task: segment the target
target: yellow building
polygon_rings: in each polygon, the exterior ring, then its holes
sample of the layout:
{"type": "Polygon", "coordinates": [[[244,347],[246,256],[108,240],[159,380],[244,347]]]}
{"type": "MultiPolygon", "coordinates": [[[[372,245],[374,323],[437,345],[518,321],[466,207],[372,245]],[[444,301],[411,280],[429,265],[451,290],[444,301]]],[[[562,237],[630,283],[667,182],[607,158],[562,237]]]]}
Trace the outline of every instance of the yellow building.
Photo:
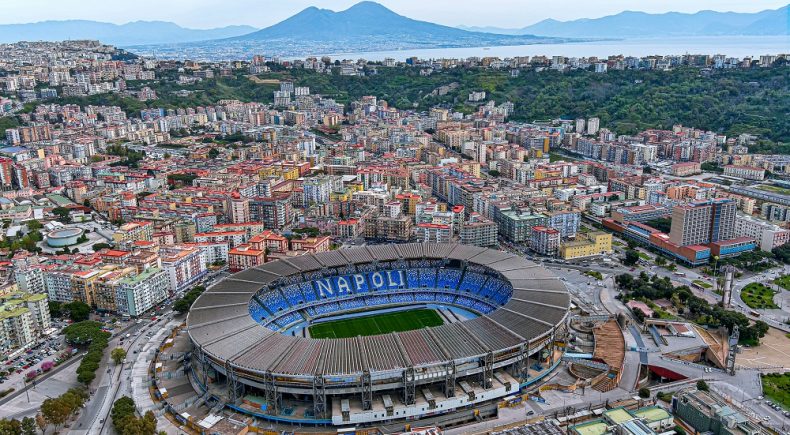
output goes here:
{"type": "Polygon", "coordinates": [[[592,256],[606,254],[612,252],[612,235],[608,233],[595,231],[597,232],[591,232],[585,235],[580,233],[575,240],[562,243],[560,249],[560,254],[563,259],[567,260],[592,256]]]}

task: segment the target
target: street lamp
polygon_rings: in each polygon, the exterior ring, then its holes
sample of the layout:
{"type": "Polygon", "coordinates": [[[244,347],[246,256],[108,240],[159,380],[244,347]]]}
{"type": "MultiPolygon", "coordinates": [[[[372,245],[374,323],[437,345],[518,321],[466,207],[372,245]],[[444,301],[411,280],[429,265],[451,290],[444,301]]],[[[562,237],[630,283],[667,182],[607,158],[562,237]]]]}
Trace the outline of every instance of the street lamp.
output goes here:
{"type": "Polygon", "coordinates": [[[28,403],[30,403],[29,393],[27,377],[26,376],[23,378],[23,382],[27,400],[28,403]]]}

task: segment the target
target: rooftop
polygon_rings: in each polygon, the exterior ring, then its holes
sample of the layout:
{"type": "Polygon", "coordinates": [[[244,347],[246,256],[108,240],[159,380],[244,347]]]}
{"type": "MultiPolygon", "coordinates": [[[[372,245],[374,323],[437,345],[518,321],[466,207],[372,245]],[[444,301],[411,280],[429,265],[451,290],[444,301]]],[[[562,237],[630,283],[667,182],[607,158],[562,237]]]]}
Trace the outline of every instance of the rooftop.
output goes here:
{"type": "Polygon", "coordinates": [[[621,424],[627,421],[633,420],[635,418],[630,413],[623,408],[616,408],[605,412],[604,411],[604,415],[611,421],[616,424],[621,424]]]}

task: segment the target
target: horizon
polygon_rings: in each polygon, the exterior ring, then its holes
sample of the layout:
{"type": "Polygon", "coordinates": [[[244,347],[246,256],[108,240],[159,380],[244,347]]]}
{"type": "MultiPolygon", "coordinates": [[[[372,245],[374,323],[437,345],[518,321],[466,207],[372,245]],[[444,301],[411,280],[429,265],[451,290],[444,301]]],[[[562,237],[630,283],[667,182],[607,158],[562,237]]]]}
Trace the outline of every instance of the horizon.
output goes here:
{"type": "MultiPolygon", "coordinates": [[[[200,30],[232,26],[250,26],[260,29],[276,24],[310,7],[331,10],[337,12],[345,10],[360,2],[356,0],[298,0],[279,5],[267,4],[253,0],[235,0],[229,9],[231,14],[218,13],[215,3],[204,0],[172,0],[164,7],[156,0],[139,0],[133,4],[117,2],[111,13],[107,12],[106,3],[99,0],[76,1],[30,0],[12,0],[0,3],[0,17],[20,17],[14,20],[0,19],[0,25],[20,25],[51,21],[94,21],[121,25],[139,21],[150,22],[170,22],[184,28],[200,30]],[[252,22],[240,20],[234,10],[245,10],[244,17],[256,14],[266,15],[269,19],[252,22]],[[159,13],[155,16],[151,15],[152,10],[159,13]],[[36,19],[26,19],[27,15],[36,19]]],[[[437,0],[428,5],[412,0],[380,0],[375,2],[400,15],[451,27],[492,27],[506,29],[522,28],[544,20],[571,21],[581,19],[595,19],[627,12],[640,12],[655,14],[674,12],[691,14],[704,11],[746,13],[774,10],[788,5],[787,0],[763,0],[751,2],[703,0],[690,1],[672,0],[643,2],[637,10],[626,0],[607,1],[605,6],[574,0],[547,1],[543,0],[491,0],[483,11],[470,2],[459,3],[451,0],[437,0]],[[539,5],[543,14],[528,16],[535,5],[539,5]],[[492,21],[492,12],[499,21],[492,21]]]]}

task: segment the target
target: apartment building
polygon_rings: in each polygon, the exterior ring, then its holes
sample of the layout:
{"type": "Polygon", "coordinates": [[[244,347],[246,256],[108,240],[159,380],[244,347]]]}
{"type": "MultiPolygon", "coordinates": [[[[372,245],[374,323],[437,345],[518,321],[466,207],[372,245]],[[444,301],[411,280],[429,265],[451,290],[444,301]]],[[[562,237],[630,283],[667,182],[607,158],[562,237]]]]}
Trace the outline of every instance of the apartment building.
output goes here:
{"type": "Polygon", "coordinates": [[[612,252],[612,234],[596,231],[585,234],[580,234],[575,240],[562,243],[560,247],[560,255],[563,259],[568,260],[593,256],[598,255],[605,255],[612,252]]]}
{"type": "Polygon", "coordinates": [[[153,222],[143,221],[131,222],[123,224],[117,229],[113,235],[113,239],[115,243],[120,244],[129,243],[137,241],[151,241],[153,237],[154,227],[153,222]]]}
{"type": "Polygon", "coordinates": [[[473,212],[469,217],[462,225],[459,232],[460,241],[462,244],[485,247],[489,246],[493,246],[497,244],[498,227],[496,223],[481,215],[473,212]]]}
{"type": "Polygon", "coordinates": [[[724,166],[724,175],[729,176],[751,180],[762,181],[765,177],[765,169],[756,167],[749,166],[729,165],[724,166]]]}
{"type": "Polygon", "coordinates": [[[670,242],[679,246],[702,245],[723,240],[732,239],[735,235],[736,204],[733,200],[720,198],[707,201],[695,202],[677,206],[672,210],[672,223],[669,238],[670,242]]]}
{"type": "Polygon", "coordinates": [[[529,245],[532,250],[542,255],[552,256],[556,256],[559,251],[562,235],[560,231],[552,227],[540,226],[534,226],[531,230],[529,245]]]}
{"type": "Polygon", "coordinates": [[[739,214],[736,218],[735,223],[735,235],[738,237],[747,237],[756,240],[757,244],[762,251],[770,252],[775,248],[783,245],[790,241],[790,230],[778,226],[778,225],[746,215],[739,214]]]}
{"type": "Polygon", "coordinates": [[[245,244],[236,247],[228,251],[228,267],[230,272],[237,272],[266,263],[266,258],[265,250],[257,249],[249,244],[245,244]]]}
{"type": "Polygon", "coordinates": [[[160,268],[156,267],[152,267],[136,274],[131,274],[121,278],[117,281],[116,292],[116,298],[117,312],[123,314],[127,314],[131,316],[140,316],[154,307],[166,299],[170,293],[170,281],[166,272],[160,268]]]}
{"type": "Polygon", "coordinates": [[[206,266],[201,259],[201,254],[199,249],[194,247],[175,245],[177,246],[161,247],[160,253],[162,268],[168,276],[170,286],[169,291],[170,294],[181,294],[192,286],[196,285],[207,272],[206,266]]]}

